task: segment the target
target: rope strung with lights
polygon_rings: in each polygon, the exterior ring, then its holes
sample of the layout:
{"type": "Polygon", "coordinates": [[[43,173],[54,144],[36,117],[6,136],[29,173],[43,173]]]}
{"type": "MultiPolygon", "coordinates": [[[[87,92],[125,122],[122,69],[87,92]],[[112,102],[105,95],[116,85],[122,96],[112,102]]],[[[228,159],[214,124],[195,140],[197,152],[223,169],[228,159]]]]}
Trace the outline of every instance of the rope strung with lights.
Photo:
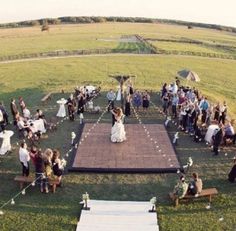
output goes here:
{"type": "MultiPolygon", "coordinates": [[[[111,102],[110,102],[96,121],[93,125],[88,131],[85,135],[84,138],[80,139],[82,140],[78,142],[64,154],[62,159],[62,163],[64,163],[64,167],[66,167],[66,162],[67,164],[66,158],[68,158],[70,153],[74,150],[72,149],[77,149],[79,144],[80,144],[89,136],[91,131],[97,126],[103,117],[106,112],[108,107],[110,106],[111,102]]],[[[25,195],[26,194],[26,190],[30,188],[32,186],[33,188],[36,184],[37,180],[38,180],[42,177],[40,175],[39,177],[35,179],[32,183],[29,184],[19,192],[6,202],[0,207],[0,215],[4,215],[4,213],[2,209],[8,205],[8,204],[15,205],[15,199],[21,195],[25,195]]],[[[71,139],[72,137],[72,145],[75,138],[76,138],[76,134],[74,132],[70,133],[72,134],[71,139]]]]}
{"type": "MultiPolygon", "coordinates": [[[[91,131],[95,128],[98,123],[99,125],[99,123],[106,112],[108,107],[110,106],[112,102],[110,102],[105,108],[103,112],[99,117],[95,123],[93,125],[88,131],[82,139],[66,152],[64,155],[65,158],[68,158],[70,153],[73,151],[73,148],[77,149],[79,143],[80,145],[84,140],[85,139],[89,136],[91,131]]],[[[37,178],[31,183],[24,188],[10,199],[6,202],[0,207],[0,215],[4,215],[4,212],[1,210],[10,203],[11,205],[15,205],[15,199],[21,195],[25,195],[26,194],[26,190],[32,186],[35,186],[36,181],[40,179],[42,177],[40,176],[37,178]]],[[[76,135],[73,131],[72,134],[72,145],[74,140],[76,136],[76,135]]],[[[64,167],[66,167],[66,165],[67,161],[63,158],[62,159],[63,164],[64,162],[64,167]]],[[[69,117],[66,117],[61,120],[61,123],[67,119],[68,118],[69,120],[69,117]]],[[[97,95],[96,93],[90,100],[90,101],[96,97],[97,95]]],[[[77,110],[84,108],[82,107],[77,110]]],[[[19,145],[18,142],[15,144],[19,145]]]]}

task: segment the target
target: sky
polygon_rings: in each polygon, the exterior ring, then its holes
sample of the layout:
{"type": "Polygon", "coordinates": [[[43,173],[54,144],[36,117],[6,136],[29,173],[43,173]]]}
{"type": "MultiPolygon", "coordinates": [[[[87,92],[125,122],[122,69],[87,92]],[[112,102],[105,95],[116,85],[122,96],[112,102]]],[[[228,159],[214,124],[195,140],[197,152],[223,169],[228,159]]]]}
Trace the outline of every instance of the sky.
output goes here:
{"type": "Polygon", "coordinates": [[[12,22],[44,18],[49,18],[67,16],[117,16],[144,17],[181,20],[206,23],[217,24],[236,27],[236,15],[235,11],[236,7],[236,0],[0,0],[0,23],[12,22]]]}

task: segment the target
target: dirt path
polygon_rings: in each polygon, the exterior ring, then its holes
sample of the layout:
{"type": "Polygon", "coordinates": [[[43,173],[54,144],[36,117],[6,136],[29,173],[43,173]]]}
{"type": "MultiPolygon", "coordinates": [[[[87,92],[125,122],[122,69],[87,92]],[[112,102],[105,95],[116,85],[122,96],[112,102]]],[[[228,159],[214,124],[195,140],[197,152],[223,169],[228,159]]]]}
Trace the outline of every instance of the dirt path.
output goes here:
{"type": "MultiPolygon", "coordinates": [[[[0,61],[0,65],[1,64],[18,63],[21,62],[38,61],[43,60],[62,59],[69,58],[96,57],[110,57],[114,56],[114,57],[118,56],[122,56],[147,57],[147,56],[154,57],[189,57],[199,59],[211,59],[220,60],[224,60],[226,59],[219,58],[214,58],[198,56],[179,55],[174,55],[156,54],[141,54],[115,53],[114,54],[110,53],[111,54],[99,54],[81,55],[70,55],[50,57],[29,58],[12,60],[2,61],[0,61]]],[[[236,60],[227,59],[227,60],[231,61],[236,62],[236,60]]]]}

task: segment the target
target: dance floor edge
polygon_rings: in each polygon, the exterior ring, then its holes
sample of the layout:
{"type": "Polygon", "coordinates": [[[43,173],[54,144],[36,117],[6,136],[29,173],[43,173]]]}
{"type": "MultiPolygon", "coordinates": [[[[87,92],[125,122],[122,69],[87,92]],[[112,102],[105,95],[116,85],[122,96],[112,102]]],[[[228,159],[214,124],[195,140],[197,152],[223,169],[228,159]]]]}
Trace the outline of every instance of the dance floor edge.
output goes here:
{"type": "Polygon", "coordinates": [[[111,124],[96,124],[95,128],[92,124],[85,124],[80,139],[80,143],[76,151],[72,165],[69,171],[76,172],[127,173],[161,173],[176,172],[176,170],[180,168],[179,162],[166,130],[164,126],[160,124],[146,124],[144,129],[143,125],[137,124],[125,124],[125,128],[127,137],[127,141],[120,143],[111,143],[110,138],[111,124]]]}

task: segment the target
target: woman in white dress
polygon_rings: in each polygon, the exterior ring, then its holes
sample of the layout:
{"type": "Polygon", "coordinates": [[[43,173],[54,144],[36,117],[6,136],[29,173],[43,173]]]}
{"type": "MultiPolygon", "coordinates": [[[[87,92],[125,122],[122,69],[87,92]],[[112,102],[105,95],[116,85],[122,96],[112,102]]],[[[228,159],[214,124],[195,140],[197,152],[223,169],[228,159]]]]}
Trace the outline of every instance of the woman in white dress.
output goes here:
{"type": "Polygon", "coordinates": [[[62,118],[66,116],[65,104],[67,103],[67,100],[63,98],[62,98],[56,102],[60,105],[59,110],[57,114],[57,117],[62,117],[62,118]]]}
{"type": "Polygon", "coordinates": [[[122,142],[126,140],[126,133],[124,127],[123,120],[124,116],[121,108],[115,108],[115,109],[111,111],[114,116],[116,121],[111,130],[111,140],[113,143],[122,142]]]}
{"type": "Polygon", "coordinates": [[[11,147],[10,138],[14,133],[14,132],[9,130],[5,130],[0,133],[0,138],[2,138],[3,139],[2,144],[0,150],[0,155],[4,155],[5,154],[9,151],[11,151],[11,147]]]}

